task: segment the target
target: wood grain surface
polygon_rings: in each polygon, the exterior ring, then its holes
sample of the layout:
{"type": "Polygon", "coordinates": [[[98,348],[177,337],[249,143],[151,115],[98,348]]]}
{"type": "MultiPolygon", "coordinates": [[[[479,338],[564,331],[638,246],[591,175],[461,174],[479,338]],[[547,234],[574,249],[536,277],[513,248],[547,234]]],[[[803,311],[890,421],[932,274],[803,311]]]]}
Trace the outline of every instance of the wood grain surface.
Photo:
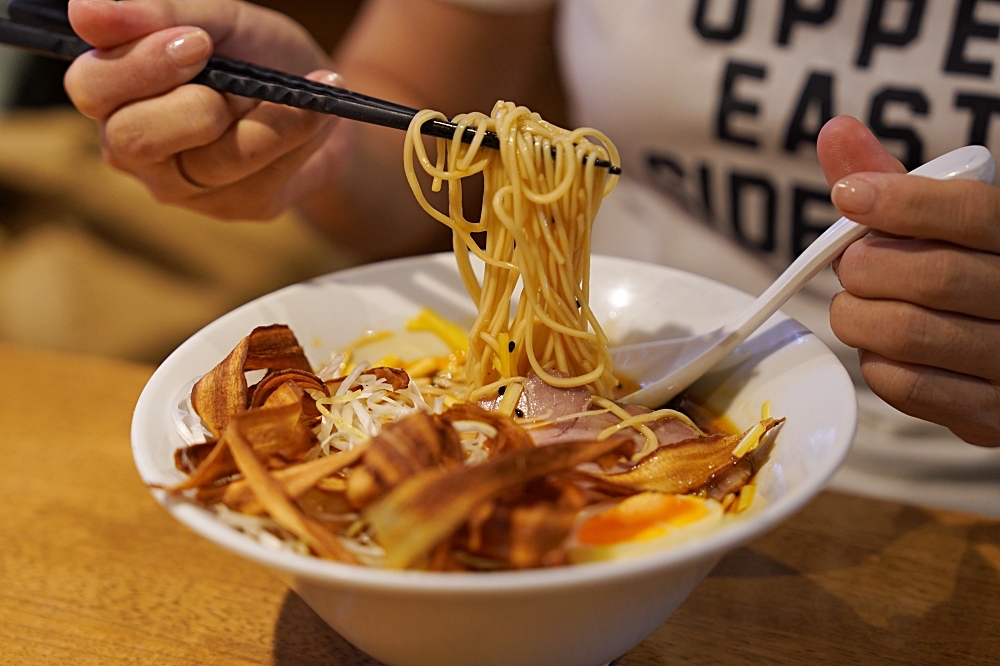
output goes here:
{"type": "MultiPolygon", "coordinates": [[[[263,569],[223,551],[183,528],[153,501],[132,467],[128,433],[132,409],[151,367],[0,345],[0,660],[5,666],[138,664],[321,666],[376,666],[376,662],[348,644],[263,569]]],[[[1000,664],[1000,521],[825,493],[784,526],[728,556],[665,625],[615,664],[619,666],[662,666],[679,664],[1000,664]]]]}

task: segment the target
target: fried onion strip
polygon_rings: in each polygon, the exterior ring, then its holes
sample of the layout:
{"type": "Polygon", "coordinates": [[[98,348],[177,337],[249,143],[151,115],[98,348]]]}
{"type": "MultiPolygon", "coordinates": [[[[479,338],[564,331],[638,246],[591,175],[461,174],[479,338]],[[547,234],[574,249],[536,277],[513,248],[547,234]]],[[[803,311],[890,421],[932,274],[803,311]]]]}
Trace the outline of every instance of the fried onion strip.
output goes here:
{"type": "MultiPolygon", "coordinates": [[[[410,378],[407,372],[402,369],[383,366],[379,366],[362,371],[361,375],[372,375],[379,379],[383,380],[390,385],[393,391],[400,391],[406,388],[409,384],[410,378]]],[[[339,377],[326,381],[326,385],[331,394],[336,392],[347,377],[339,377]]],[[[360,384],[355,384],[347,388],[352,391],[360,389],[360,384]]]]}
{"type": "Polygon", "coordinates": [[[508,417],[500,413],[487,410],[473,403],[464,402],[453,405],[441,415],[450,422],[465,421],[476,421],[487,424],[496,430],[496,436],[492,438],[491,447],[494,454],[503,451],[530,448],[534,448],[535,444],[527,430],[508,417]]]}
{"type": "MultiPolygon", "coordinates": [[[[661,448],[645,457],[630,471],[617,474],[593,474],[596,478],[638,490],[671,493],[688,493],[703,487],[717,475],[738,464],[742,458],[733,456],[733,450],[745,434],[733,435],[714,435],[687,440],[661,448]]],[[[761,437],[784,420],[766,419],[759,424],[763,426],[761,437]]]]}
{"type": "Polygon", "coordinates": [[[248,349],[246,362],[244,366],[245,371],[260,369],[273,370],[298,369],[311,372],[312,368],[294,334],[288,326],[279,324],[254,328],[248,337],[248,349]]]}
{"type": "Polygon", "coordinates": [[[593,459],[620,446],[622,440],[610,439],[598,442],[565,442],[538,448],[513,450],[499,455],[492,460],[477,466],[454,469],[433,469],[425,471],[403,482],[380,501],[365,511],[362,516],[374,529],[378,540],[386,552],[385,565],[392,568],[405,568],[426,557],[437,544],[457,530],[468,518],[477,505],[501,491],[593,459]]]}
{"type": "Polygon", "coordinates": [[[403,481],[426,470],[450,463],[458,465],[463,457],[458,435],[446,420],[439,416],[418,412],[384,428],[382,432],[371,440],[371,445],[362,462],[352,473],[347,483],[347,497],[352,506],[361,508],[380,498],[403,481]]]}
{"type": "Polygon", "coordinates": [[[321,557],[343,562],[357,563],[356,558],[340,543],[339,539],[318,522],[302,513],[285,492],[280,483],[269,473],[264,465],[255,455],[250,444],[244,436],[239,421],[233,421],[227,428],[224,435],[236,464],[259,502],[274,521],[300,539],[321,557]]]}
{"type": "MultiPolygon", "coordinates": [[[[273,472],[272,476],[280,483],[285,494],[292,499],[297,499],[324,479],[356,462],[367,450],[371,443],[366,443],[349,451],[337,453],[273,472]]],[[[222,487],[210,487],[199,490],[196,498],[207,503],[222,503],[232,510],[249,515],[260,515],[264,513],[264,508],[256,498],[247,479],[240,479],[222,487]]]]}
{"type": "Polygon", "coordinates": [[[249,336],[242,339],[227,357],[204,376],[194,385],[191,396],[192,407],[216,438],[220,436],[228,422],[232,417],[246,410],[247,406],[247,383],[244,370],[249,344],[249,336]]]}
{"type": "Polygon", "coordinates": [[[289,370],[270,371],[253,388],[248,400],[250,409],[273,404],[272,397],[278,390],[290,383],[302,389],[311,389],[329,395],[329,391],[325,383],[311,372],[298,369],[287,369],[289,370]]]}
{"type": "MultiPolygon", "coordinates": [[[[291,403],[283,406],[246,412],[231,419],[230,423],[239,419],[256,455],[264,460],[267,466],[279,468],[300,459],[313,447],[315,438],[308,428],[298,427],[302,412],[301,403],[291,403]]],[[[216,443],[215,447],[186,480],[169,489],[174,492],[205,486],[237,472],[238,468],[230,450],[228,440],[224,437],[216,443]]]]}
{"type": "Polygon", "coordinates": [[[196,383],[192,391],[191,400],[193,409],[207,425],[215,437],[219,437],[232,417],[248,409],[248,389],[245,372],[254,369],[285,370],[292,368],[311,372],[311,367],[292,331],[286,325],[273,325],[256,328],[239,342],[229,355],[196,383]]]}

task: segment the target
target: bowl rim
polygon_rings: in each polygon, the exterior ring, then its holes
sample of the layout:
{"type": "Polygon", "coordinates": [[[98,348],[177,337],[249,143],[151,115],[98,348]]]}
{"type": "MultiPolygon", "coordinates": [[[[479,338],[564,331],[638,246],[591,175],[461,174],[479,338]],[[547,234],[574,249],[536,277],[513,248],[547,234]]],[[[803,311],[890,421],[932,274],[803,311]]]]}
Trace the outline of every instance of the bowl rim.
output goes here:
{"type": "MultiPolygon", "coordinates": [[[[174,518],[199,535],[247,559],[297,577],[357,589],[391,592],[512,595],[530,591],[612,583],[645,576],[658,570],[674,568],[720,556],[773,528],[805,506],[823,487],[846,457],[857,426],[857,405],[854,383],[836,357],[814,334],[796,322],[818,347],[817,357],[836,362],[832,391],[850,393],[849,408],[839,414],[838,423],[844,426],[822,465],[800,486],[742,519],[732,521],[695,540],[630,558],[539,569],[491,572],[435,572],[390,570],[335,562],[312,556],[266,548],[253,539],[223,524],[208,511],[182,498],[173,497],[161,489],[150,488],[151,494],[174,518]]],[[[365,273],[437,261],[453,253],[445,252],[376,262],[335,272],[278,289],[238,307],[208,324],[175,349],[154,371],[135,405],[131,427],[131,446],[139,477],[147,484],[146,463],[142,440],[154,410],[166,407],[153,396],[167,379],[172,365],[178,362],[206,329],[223,325],[228,318],[239,316],[244,310],[255,308],[264,299],[280,298],[281,293],[306,285],[349,280],[365,273]]],[[[703,283],[750,298],[745,292],[706,277],[654,263],[594,254],[593,259],[649,267],[703,283]]]]}

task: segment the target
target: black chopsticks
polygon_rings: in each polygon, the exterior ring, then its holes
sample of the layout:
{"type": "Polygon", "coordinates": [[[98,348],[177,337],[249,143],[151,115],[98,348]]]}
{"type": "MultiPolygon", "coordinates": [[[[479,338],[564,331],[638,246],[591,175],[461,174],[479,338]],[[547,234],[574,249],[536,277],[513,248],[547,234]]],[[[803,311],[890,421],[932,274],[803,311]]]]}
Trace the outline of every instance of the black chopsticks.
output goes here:
{"type": "Polygon", "coordinates": [[[23,24],[7,19],[0,19],[0,43],[16,47],[45,56],[66,60],[72,60],[93,47],[75,36],[71,36],[32,25],[23,24]]]}
{"type": "MultiPolygon", "coordinates": [[[[353,120],[402,130],[406,130],[418,110],[344,89],[321,84],[283,72],[220,56],[212,55],[205,68],[191,81],[222,92],[334,115],[353,120]]],[[[65,13],[41,3],[12,0],[8,5],[9,12],[16,20],[0,19],[0,42],[50,57],[72,60],[93,48],[73,33],[65,13]]],[[[456,129],[455,123],[432,119],[421,126],[421,134],[452,140],[456,129]]],[[[484,147],[499,148],[499,139],[495,133],[487,132],[482,141],[484,147]]],[[[610,174],[620,174],[622,169],[606,160],[595,160],[595,166],[608,169],[610,174]]],[[[466,128],[462,137],[462,142],[471,143],[475,135],[475,129],[466,128]]]]}

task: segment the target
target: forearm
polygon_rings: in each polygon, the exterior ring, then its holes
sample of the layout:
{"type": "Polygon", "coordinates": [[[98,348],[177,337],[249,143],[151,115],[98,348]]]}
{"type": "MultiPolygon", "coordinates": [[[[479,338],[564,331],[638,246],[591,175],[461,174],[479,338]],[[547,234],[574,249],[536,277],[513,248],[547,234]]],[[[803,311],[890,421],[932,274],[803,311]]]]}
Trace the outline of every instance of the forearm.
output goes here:
{"type": "MultiPolygon", "coordinates": [[[[431,218],[420,208],[411,192],[404,174],[402,156],[404,133],[398,130],[353,122],[344,122],[338,130],[343,147],[330,187],[320,189],[301,199],[298,210],[309,222],[339,243],[348,247],[364,260],[375,260],[447,249],[450,243],[448,229],[431,218]]],[[[424,108],[430,104],[419,104],[390,83],[377,81],[374,77],[359,78],[357,69],[341,68],[352,89],[417,108],[424,108]],[[364,81],[364,86],[353,86],[356,80],[364,81]]]]}

